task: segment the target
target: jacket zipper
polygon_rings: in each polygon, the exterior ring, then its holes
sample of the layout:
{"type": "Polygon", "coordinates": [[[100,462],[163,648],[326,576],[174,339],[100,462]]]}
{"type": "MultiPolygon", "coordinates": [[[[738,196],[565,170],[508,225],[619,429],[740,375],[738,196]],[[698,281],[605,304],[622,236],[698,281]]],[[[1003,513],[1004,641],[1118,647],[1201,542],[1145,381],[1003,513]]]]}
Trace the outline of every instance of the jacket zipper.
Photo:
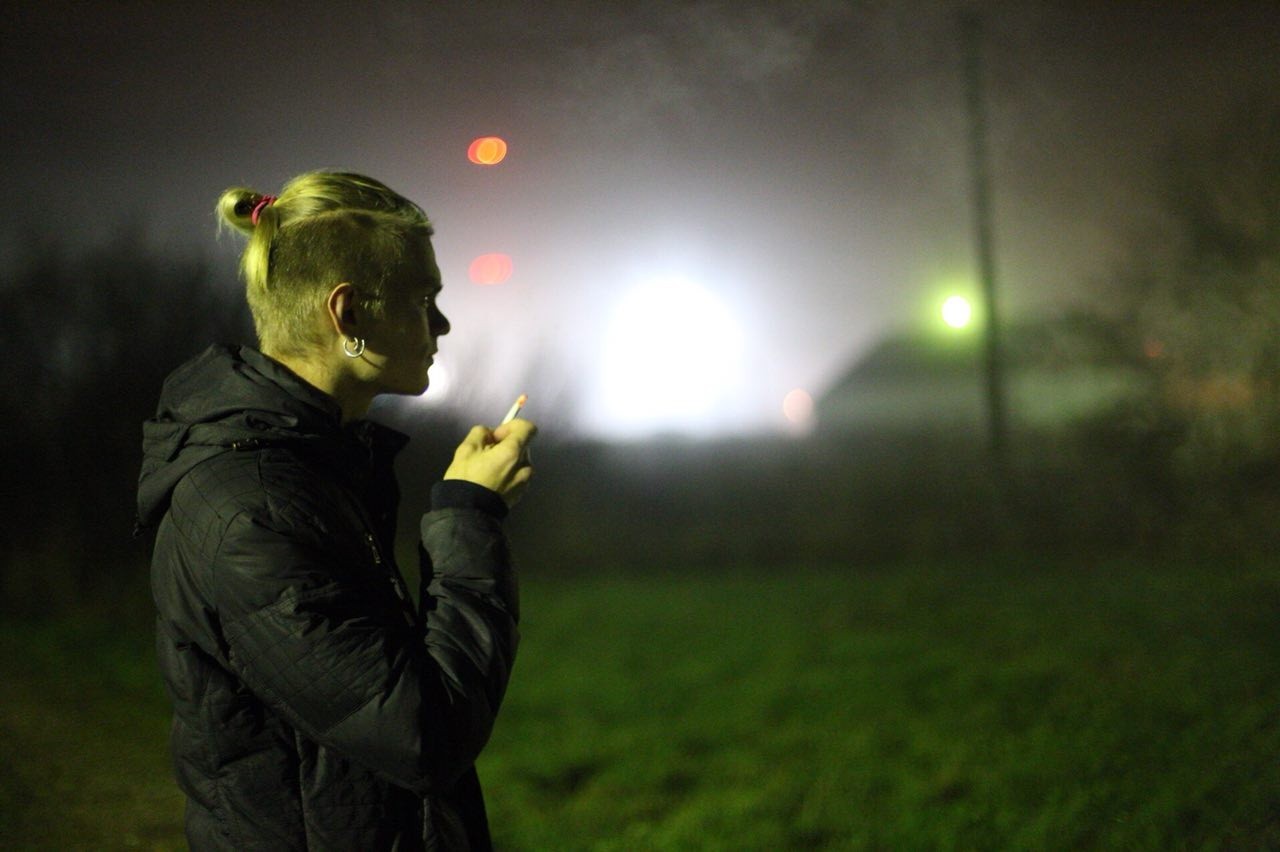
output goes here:
{"type": "Polygon", "coordinates": [[[382,566],[382,557],[374,534],[366,531],[364,535],[366,541],[372,554],[375,566],[382,566]]]}
{"type": "MultiPolygon", "coordinates": [[[[387,576],[389,581],[396,595],[402,603],[402,612],[408,624],[413,625],[416,621],[411,613],[412,605],[405,591],[396,576],[387,576]]],[[[376,538],[373,533],[366,531],[364,535],[376,566],[382,567],[383,562],[376,538]]]]}

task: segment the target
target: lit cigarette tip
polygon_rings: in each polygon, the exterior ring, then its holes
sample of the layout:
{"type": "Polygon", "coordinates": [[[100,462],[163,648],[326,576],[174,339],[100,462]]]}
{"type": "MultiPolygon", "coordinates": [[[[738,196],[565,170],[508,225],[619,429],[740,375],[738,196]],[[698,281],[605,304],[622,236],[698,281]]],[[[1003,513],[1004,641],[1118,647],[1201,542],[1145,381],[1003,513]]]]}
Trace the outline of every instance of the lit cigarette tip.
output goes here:
{"type": "Polygon", "coordinates": [[[508,423],[515,418],[527,401],[527,395],[522,393],[518,397],[506,414],[502,421],[502,424],[508,423]]]}

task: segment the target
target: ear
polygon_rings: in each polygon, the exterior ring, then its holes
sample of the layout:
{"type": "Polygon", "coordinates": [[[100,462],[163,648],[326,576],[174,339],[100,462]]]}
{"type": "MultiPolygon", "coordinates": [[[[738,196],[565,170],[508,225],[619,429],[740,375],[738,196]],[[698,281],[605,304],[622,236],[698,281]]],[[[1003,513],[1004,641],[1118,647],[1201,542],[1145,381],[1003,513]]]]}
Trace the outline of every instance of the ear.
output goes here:
{"type": "Polygon", "coordinates": [[[325,305],[329,321],[336,333],[341,337],[359,336],[360,315],[354,286],[347,282],[342,282],[335,286],[326,297],[325,305]]]}

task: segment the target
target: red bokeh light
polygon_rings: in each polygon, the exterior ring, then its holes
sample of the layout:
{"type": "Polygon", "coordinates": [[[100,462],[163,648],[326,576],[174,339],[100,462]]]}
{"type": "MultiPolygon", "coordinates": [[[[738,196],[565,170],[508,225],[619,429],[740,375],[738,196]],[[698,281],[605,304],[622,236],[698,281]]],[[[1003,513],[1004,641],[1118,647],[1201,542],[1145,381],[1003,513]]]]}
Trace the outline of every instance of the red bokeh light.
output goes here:
{"type": "Polygon", "coordinates": [[[513,270],[513,264],[510,256],[500,253],[490,253],[479,256],[472,261],[469,268],[469,276],[471,281],[480,285],[494,285],[504,283],[511,277],[513,270]]]}
{"type": "Polygon", "coordinates": [[[505,158],[507,151],[507,143],[499,137],[490,136],[477,138],[471,142],[467,154],[469,160],[473,163],[479,165],[494,165],[500,162],[505,158]]]}

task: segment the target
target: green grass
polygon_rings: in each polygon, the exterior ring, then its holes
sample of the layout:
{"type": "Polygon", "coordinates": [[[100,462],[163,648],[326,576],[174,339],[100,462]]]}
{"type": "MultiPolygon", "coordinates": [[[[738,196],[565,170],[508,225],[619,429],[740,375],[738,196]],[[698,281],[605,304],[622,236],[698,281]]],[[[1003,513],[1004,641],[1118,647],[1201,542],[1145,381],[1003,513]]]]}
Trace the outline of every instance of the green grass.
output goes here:
{"type": "MultiPolygon", "coordinates": [[[[1165,566],[1110,560],[1093,564],[924,565],[875,571],[816,568],[702,576],[677,573],[544,582],[530,565],[524,580],[524,639],[508,701],[480,767],[498,846],[505,849],[1120,849],[1280,847],[1280,571],[1254,566],[1165,566]]],[[[169,783],[164,741],[167,710],[151,669],[149,635],[82,622],[0,628],[0,674],[6,683],[0,719],[0,848],[181,848],[180,799],[169,783]]]]}
{"type": "Polygon", "coordinates": [[[170,778],[167,748],[169,709],[156,674],[150,634],[137,624],[123,630],[91,616],[54,622],[0,624],[0,849],[42,850],[185,849],[181,825],[182,798],[170,778]]]}

